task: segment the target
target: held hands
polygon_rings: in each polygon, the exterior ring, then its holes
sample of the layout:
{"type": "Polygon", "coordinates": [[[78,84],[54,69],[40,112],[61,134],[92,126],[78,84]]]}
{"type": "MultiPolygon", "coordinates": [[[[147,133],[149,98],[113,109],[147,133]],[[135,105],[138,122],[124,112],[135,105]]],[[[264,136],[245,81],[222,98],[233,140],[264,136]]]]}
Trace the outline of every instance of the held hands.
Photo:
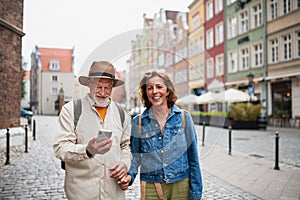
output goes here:
{"type": "Polygon", "coordinates": [[[106,139],[102,141],[97,141],[97,137],[94,137],[94,138],[90,140],[86,148],[89,153],[93,155],[98,154],[103,154],[109,151],[112,145],[112,140],[110,139],[106,139]]]}
{"type": "Polygon", "coordinates": [[[131,177],[132,176],[128,175],[126,176],[125,176],[121,179],[118,181],[118,183],[121,189],[123,190],[127,190],[129,186],[129,184],[131,181],[131,177]]]}
{"type": "Polygon", "coordinates": [[[116,178],[118,180],[122,179],[123,177],[127,175],[127,169],[128,171],[126,164],[122,162],[118,162],[111,167],[108,169],[112,172],[111,173],[110,177],[112,178],[116,178]]]}

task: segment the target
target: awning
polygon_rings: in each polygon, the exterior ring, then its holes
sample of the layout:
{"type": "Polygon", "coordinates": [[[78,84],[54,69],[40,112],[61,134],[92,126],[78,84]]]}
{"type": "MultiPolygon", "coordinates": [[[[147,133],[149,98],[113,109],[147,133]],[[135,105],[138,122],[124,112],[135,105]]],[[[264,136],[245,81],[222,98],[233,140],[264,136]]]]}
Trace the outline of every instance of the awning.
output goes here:
{"type": "Polygon", "coordinates": [[[267,78],[264,80],[270,80],[284,78],[292,77],[296,76],[300,76],[300,72],[297,72],[293,73],[281,74],[277,75],[265,77],[267,78]]]}
{"type": "MultiPolygon", "coordinates": [[[[245,80],[234,81],[230,82],[227,82],[226,81],[225,86],[238,85],[245,85],[249,83],[249,81],[245,79],[245,80]]],[[[260,78],[254,78],[253,82],[259,82],[265,79],[262,77],[258,77],[260,78]]]]}

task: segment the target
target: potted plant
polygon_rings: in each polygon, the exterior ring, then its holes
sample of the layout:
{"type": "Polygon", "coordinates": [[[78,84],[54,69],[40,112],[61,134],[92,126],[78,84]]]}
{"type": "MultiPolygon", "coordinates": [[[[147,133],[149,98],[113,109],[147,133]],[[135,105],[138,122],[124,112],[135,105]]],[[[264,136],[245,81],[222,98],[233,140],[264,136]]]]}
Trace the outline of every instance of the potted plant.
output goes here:
{"type": "Polygon", "coordinates": [[[258,127],[257,119],[261,114],[262,105],[261,104],[243,103],[239,103],[233,104],[233,102],[230,106],[230,117],[232,118],[232,122],[231,124],[233,129],[257,129],[258,127]]]}

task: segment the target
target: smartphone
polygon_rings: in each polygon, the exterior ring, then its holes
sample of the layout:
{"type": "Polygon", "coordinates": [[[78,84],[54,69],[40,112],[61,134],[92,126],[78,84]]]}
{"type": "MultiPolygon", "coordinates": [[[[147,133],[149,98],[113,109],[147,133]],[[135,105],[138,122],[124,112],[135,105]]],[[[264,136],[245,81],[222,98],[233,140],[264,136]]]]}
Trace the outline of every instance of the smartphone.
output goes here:
{"type": "Polygon", "coordinates": [[[106,130],[102,129],[98,131],[98,134],[97,141],[103,141],[103,140],[111,138],[112,134],[112,131],[110,130],[106,130]]]}

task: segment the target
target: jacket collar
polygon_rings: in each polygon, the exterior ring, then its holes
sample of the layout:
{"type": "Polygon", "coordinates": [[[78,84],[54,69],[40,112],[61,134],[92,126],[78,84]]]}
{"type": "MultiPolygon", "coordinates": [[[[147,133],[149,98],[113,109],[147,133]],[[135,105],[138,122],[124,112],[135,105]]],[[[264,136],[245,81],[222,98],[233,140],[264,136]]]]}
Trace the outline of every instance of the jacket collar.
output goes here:
{"type": "MultiPolygon", "coordinates": [[[[170,110],[170,117],[177,113],[181,113],[181,110],[178,106],[174,105],[173,105],[170,110]]],[[[145,110],[142,114],[142,119],[147,118],[154,118],[153,114],[151,113],[149,108],[145,110]]]]}

